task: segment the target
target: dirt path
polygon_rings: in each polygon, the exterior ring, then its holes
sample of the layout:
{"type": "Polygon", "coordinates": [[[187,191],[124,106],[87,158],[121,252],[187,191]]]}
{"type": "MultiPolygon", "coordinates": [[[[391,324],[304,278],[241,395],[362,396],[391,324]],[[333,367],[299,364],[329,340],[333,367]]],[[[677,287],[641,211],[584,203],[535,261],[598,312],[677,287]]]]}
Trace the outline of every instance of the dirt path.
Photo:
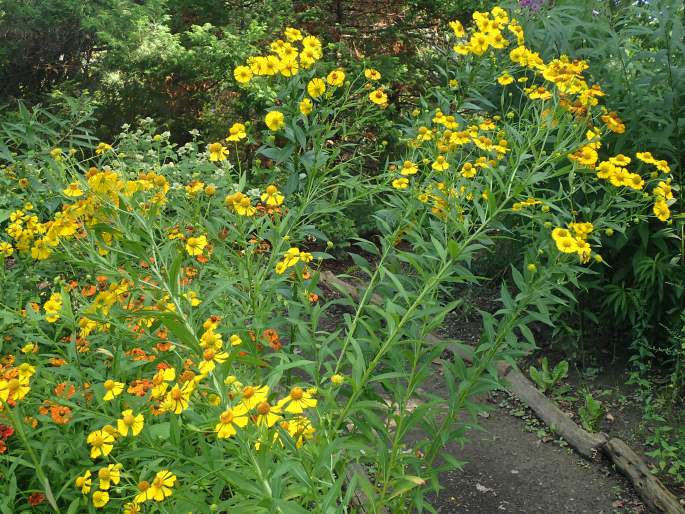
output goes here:
{"type": "Polygon", "coordinates": [[[497,514],[503,512],[519,514],[543,513],[548,514],[566,513],[585,514],[645,514],[650,513],[637,498],[627,481],[604,465],[589,463],[570,450],[551,442],[544,443],[538,435],[527,431],[525,421],[511,415],[502,407],[495,406],[479,423],[484,431],[471,431],[466,446],[449,445],[445,450],[457,458],[468,462],[461,471],[444,473],[441,478],[443,489],[437,498],[432,498],[432,504],[442,513],[497,514]]]}

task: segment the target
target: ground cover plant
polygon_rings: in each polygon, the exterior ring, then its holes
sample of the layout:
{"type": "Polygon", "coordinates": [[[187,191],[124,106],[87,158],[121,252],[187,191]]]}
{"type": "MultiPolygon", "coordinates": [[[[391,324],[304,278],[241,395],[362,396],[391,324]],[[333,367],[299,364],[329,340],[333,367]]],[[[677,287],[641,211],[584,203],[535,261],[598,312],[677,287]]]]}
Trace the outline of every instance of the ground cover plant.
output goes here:
{"type": "Polygon", "coordinates": [[[241,94],[259,96],[265,106],[256,119],[227,119],[225,137],[205,141],[197,131],[182,145],[148,118],[127,124],[113,140],[95,142],[80,126],[87,114],[60,121],[47,111],[25,109],[1,127],[9,136],[3,147],[1,268],[0,469],[7,491],[0,500],[2,512],[352,512],[355,492],[364,491],[370,511],[434,511],[425,494],[440,487],[438,473],[464,464],[439,452],[446,443],[462,440],[477,418],[476,394],[499,387],[492,364],[521,355],[535,345],[534,324],[554,325],[555,313],[573,302],[580,278],[612,264],[603,258],[603,241],[638,224],[669,223],[675,193],[668,162],[645,147],[617,153],[604,142],[607,135],[625,130],[619,114],[603,107],[603,91],[586,72],[588,63],[563,56],[545,61],[526,42],[523,28],[508,10],[499,7],[473,14],[473,23],[452,22],[446,27],[437,82],[405,109],[393,105],[382,73],[360,61],[343,69],[320,38],[292,26],[231,70],[241,94]],[[454,287],[487,279],[473,272],[474,263],[511,238],[520,242],[520,258],[501,287],[497,312],[482,313],[484,329],[469,366],[426,338],[459,303],[454,287]],[[341,211],[373,206],[365,222],[373,228],[373,236],[352,238],[350,257],[369,283],[360,296],[332,295],[320,285],[320,271],[333,261],[341,211]],[[439,365],[449,398],[438,398],[420,388],[439,365]],[[352,465],[361,465],[367,477],[347,478],[352,465]]]}

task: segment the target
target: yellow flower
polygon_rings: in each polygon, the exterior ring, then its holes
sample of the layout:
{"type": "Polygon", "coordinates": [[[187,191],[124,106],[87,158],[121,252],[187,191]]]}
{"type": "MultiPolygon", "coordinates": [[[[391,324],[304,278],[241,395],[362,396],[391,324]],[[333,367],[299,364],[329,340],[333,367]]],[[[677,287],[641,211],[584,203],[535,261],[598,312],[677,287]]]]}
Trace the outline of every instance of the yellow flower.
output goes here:
{"type": "Polygon", "coordinates": [[[50,151],[50,153],[51,157],[56,161],[58,162],[62,160],[62,154],[63,152],[61,148],[55,148],[50,151]]]}
{"type": "Polygon", "coordinates": [[[232,408],[227,409],[220,415],[219,422],[214,428],[218,438],[227,438],[237,434],[236,427],[244,428],[248,423],[249,419],[247,415],[248,409],[242,404],[232,408]]]}
{"type": "Polygon", "coordinates": [[[636,155],[637,158],[642,161],[648,164],[652,164],[656,162],[656,160],[651,153],[652,152],[638,152],[636,155]]]}
{"type": "Polygon", "coordinates": [[[106,467],[101,468],[98,472],[99,486],[100,490],[106,490],[110,489],[111,485],[115,485],[119,484],[120,480],[120,474],[121,464],[111,464],[106,467]]]}
{"type": "Polygon", "coordinates": [[[658,198],[653,207],[653,211],[656,216],[660,220],[664,222],[668,220],[671,215],[670,210],[666,201],[662,198],[658,198]]]}
{"type": "Polygon", "coordinates": [[[104,401],[108,401],[112,400],[123,392],[125,385],[124,383],[114,381],[114,380],[109,379],[104,382],[103,386],[106,392],[103,398],[104,401]]]}
{"type": "Polygon", "coordinates": [[[53,323],[57,321],[60,317],[60,313],[62,306],[62,297],[61,293],[52,293],[48,301],[47,300],[43,306],[46,314],[46,319],[49,323],[53,323]]]}
{"type": "Polygon", "coordinates": [[[342,69],[338,69],[332,71],[328,74],[326,79],[328,84],[332,86],[338,87],[344,84],[345,78],[345,73],[342,69]]]}
{"type": "Polygon", "coordinates": [[[609,158],[609,162],[612,164],[616,166],[624,167],[629,166],[627,165],[631,163],[631,158],[626,156],[622,154],[617,154],[616,156],[609,158]]]}
{"type": "Polygon", "coordinates": [[[299,104],[299,109],[302,114],[306,116],[307,116],[312,112],[313,108],[313,104],[312,100],[308,98],[304,98],[299,104]]]}
{"type": "Polygon", "coordinates": [[[296,414],[301,414],[304,409],[317,407],[317,400],[312,397],[310,393],[299,387],[293,387],[291,390],[289,395],[282,399],[277,403],[277,407],[281,410],[285,406],[285,412],[296,414]]]}
{"type": "Polygon", "coordinates": [[[14,250],[13,246],[9,243],[4,241],[0,241],[0,255],[7,257],[11,256],[14,252],[14,250]]]}
{"type": "Polygon", "coordinates": [[[87,438],[87,442],[91,447],[90,456],[92,460],[100,456],[106,456],[110,454],[112,450],[114,442],[114,436],[104,430],[97,430],[90,433],[87,438]]]}
{"type": "Polygon", "coordinates": [[[457,38],[461,38],[465,35],[465,31],[463,26],[461,22],[457,20],[456,20],[449,22],[449,27],[453,30],[454,34],[457,38]]]}
{"type": "Polygon", "coordinates": [[[272,427],[281,417],[279,407],[270,405],[267,401],[261,401],[256,407],[257,416],[256,417],[256,425],[261,426],[272,427]]]}
{"type": "Polygon", "coordinates": [[[267,113],[265,117],[265,123],[269,129],[273,131],[277,131],[281,129],[285,125],[284,116],[282,112],[274,110],[267,113]]]}
{"type": "Polygon", "coordinates": [[[194,383],[191,381],[187,382],[181,387],[177,384],[167,394],[161,405],[161,409],[166,412],[171,412],[178,415],[188,408],[190,395],[192,394],[194,387],[194,383]]]}
{"type": "Polygon", "coordinates": [[[108,492],[104,491],[96,491],[93,495],[92,500],[95,507],[99,509],[105,506],[109,501],[109,496],[108,492]]]}
{"type": "Polygon", "coordinates": [[[302,40],[303,38],[301,31],[295,28],[289,27],[288,27],[284,30],[284,34],[288,40],[289,41],[291,42],[298,41],[302,40]]]}
{"type": "Polygon", "coordinates": [[[210,158],[210,161],[216,162],[217,161],[224,161],[229,153],[228,149],[218,142],[208,145],[208,150],[210,158]]]}
{"type": "Polygon", "coordinates": [[[131,409],[123,410],[121,419],[117,420],[117,430],[122,437],[128,436],[130,430],[132,436],[137,436],[142,431],[144,424],[144,417],[142,414],[134,415],[131,409]]]}
{"type": "Polygon", "coordinates": [[[338,374],[334,374],[330,379],[333,385],[339,386],[343,384],[345,380],[345,376],[338,374]]]}
{"type": "Polygon", "coordinates": [[[91,472],[87,469],[83,475],[79,476],[75,479],[75,484],[76,488],[80,490],[84,496],[90,492],[92,484],[91,472]]]}
{"type": "Polygon", "coordinates": [[[278,190],[276,186],[272,184],[267,187],[265,191],[260,198],[267,206],[279,206],[284,202],[284,197],[278,190]]]}
{"type": "Polygon", "coordinates": [[[396,189],[407,189],[409,185],[409,181],[408,179],[404,177],[399,177],[401,178],[394,179],[392,182],[392,187],[396,189]]]}
{"type": "Polygon", "coordinates": [[[379,88],[369,94],[369,98],[374,104],[382,106],[386,106],[388,102],[388,98],[386,93],[381,89],[379,88]]]}
{"type": "Polygon", "coordinates": [[[235,80],[241,84],[245,84],[249,83],[253,76],[252,70],[247,66],[237,66],[234,70],[234,76],[235,80]]]}
{"type": "Polygon", "coordinates": [[[153,500],[159,502],[172,495],[172,490],[177,478],[169,470],[160,470],[156,475],[152,482],[143,481],[138,484],[138,488],[141,492],[134,498],[134,503],[142,503],[148,500],[153,500]]]}
{"type": "Polygon", "coordinates": [[[124,514],[139,514],[141,513],[141,509],[137,503],[133,502],[129,502],[123,505],[124,512],[123,510],[124,514]]]}
{"type": "Polygon", "coordinates": [[[309,95],[313,98],[317,98],[324,94],[326,90],[326,86],[324,80],[320,78],[314,78],[310,80],[307,86],[307,91],[309,95]]]}
{"type": "Polygon", "coordinates": [[[244,386],[241,392],[241,403],[246,409],[250,410],[260,403],[266,400],[269,392],[269,386],[244,386]]]}
{"type": "Polygon", "coordinates": [[[102,142],[100,142],[97,146],[95,151],[96,155],[100,155],[112,149],[112,146],[106,143],[102,142]]]}
{"type": "Polygon", "coordinates": [[[444,171],[448,169],[449,169],[449,164],[447,161],[444,156],[440,155],[436,159],[431,165],[432,169],[439,171],[444,171]]]}
{"type": "Polygon", "coordinates": [[[192,307],[196,307],[202,303],[202,300],[198,297],[196,292],[194,291],[187,291],[189,292],[183,294],[184,298],[189,301],[192,307]]]}
{"type": "Polygon", "coordinates": [[[207,241],[206,236],[202,235],[197,237],[190,237],[186,242],[185,248],[188,254],[192,256],[202,255],[204,248],[208,245],[207,241]]]}
{"type": "Polygon", "coordinates": [[[229,129],[229,136],[225,139],[228,141],[236,142],[241,140],[247,137],[245,124],[236,122],[229,129]]]}
{"type": "Polygon", "coordinates": [[[229,355],[227,352],[221,352],[216,349],[212,348],[206,348],[203,353],[203,360],[199,363],[198,367],[202,375],[206,375],[215,369],[217,363],[220,364],[224,362],[228,359],[229,355]]]}
{"type": "Polygon", "coordinates": [[[497,82],[501,85],[505,86],[510,84],[513,83],[514,79],[513,78],[508,72],[505,72],[497,78],[497,82]]]}
{"type": "Polygon", "coordinates": [[[563,237],[556,239],[556,245],[559,251],[566,253],[576,253],[578,250],[578,246],[576,240],[572,237],[563,237]]]}
{"type": "Polygon", "coordinates": [[[405,160],[400,171],[400,174],[404,176],[410,176],[415,174],[418,172],[418,168],[416,164],[411,161],[407,160],[405,160]]]}
{"type": "Polygon", "coordinates": [[[80,188],[80,184],[77,182],[73,182],[68,185],[66,189],[63,190],[63,194],[66,196],[71,197],[78,197],[83,195],[83,191],[80,188]]]}
{"type": "Polygon", "coordinates": [[[375,69],[371,68],[367,68],[364,72],[365,77],[369,80],[377,81],[381,79],[381,74],[375,69]]]}
{"type": "Polygon", "coordinates": [[[301,251],[295,247],[291,247],[285,252],[282,260],[276,266],[276,273],[281,274],[287,269],[293,266],[301,261],[305,263],[311,262],[313,258],[312,254],[307,252],[301,251]]]}

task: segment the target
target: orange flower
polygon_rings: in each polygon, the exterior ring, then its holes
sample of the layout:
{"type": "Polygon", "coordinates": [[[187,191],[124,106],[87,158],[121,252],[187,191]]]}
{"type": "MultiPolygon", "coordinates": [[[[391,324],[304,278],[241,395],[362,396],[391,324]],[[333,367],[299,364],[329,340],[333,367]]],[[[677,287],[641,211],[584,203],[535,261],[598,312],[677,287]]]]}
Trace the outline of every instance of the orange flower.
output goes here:
{"type": "Polygon", "coordinates": [[[311,303],[315,303],[319,300],[319,296],[317,294],[313,293],[309,293],[308,298],[308,299],[310,302],[311,303]]]}
{"type": "Polygon", "coordinates": [[[45,500],[45,496],[43,493],[37,492],[33,492],[29,497],[27,501],[29,505],[34,506],[36,506],[42,504],[45,500]]]}
{"type": "Polygon", "coordinates": [[[54,394],[58,397],[68,399],[72,397],[75,393],[75,387],[71,384],[64,382],[57,385],[54,390],[54,394]]]}
{"type": "Polygon", "coordinates": [[[141,397],[145,396],[149,390],[153,387],[153,383],[149,380],[141,379],[143,380],[135,380],[130,383],[127,391],[128,393],[136,396],[141,397]]]}
{"type": "Polygon", "coordinates": [[[56,367],[60,367],[65,365],[67,361],[61,358],[53,357],[48,360],[48,361],[52,366],[56,367]]]}
{"type": "Polygon", "coordinates": [[[56,424],[65,425],[70,421],[72,412],[70,408],[65,406],[55,404],[50,407],[50,414],[52,419],[56,424]]]}
{"type": "Polygon", "coordinates": [[[262,336],[268,343],[271,348],[275,351],[279,351],[282,347],[282,345],[278,333],[273,329],[267,329],[263,331],[262,336]]]}

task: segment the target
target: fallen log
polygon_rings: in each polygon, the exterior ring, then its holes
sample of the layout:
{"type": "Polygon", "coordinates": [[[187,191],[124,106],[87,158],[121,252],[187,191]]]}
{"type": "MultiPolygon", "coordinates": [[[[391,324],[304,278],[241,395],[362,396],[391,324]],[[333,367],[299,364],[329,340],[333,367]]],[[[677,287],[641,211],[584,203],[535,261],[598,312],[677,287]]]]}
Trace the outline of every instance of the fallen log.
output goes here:
{"type": "MultiPolygon", "coordinates": [[[[564,438],[574,450],[589,460],[597,460],[600,452],[606,455],[616,467],[628,478],[643,501],[653,510],[667,514],[685,514],[685,509],[676,496],[669,491],[658,478],[651,473],[646,462],[623,441],[616,438],[609,438],[604,434],[589,433],[579,426],[552,401],[544,395],[512,364],[500,360],[496,365],[499,377],[503,379],[512,394],[522,401],[543,421],[558,434],[564,438]]],[[[321,281],[329,287],[346,293],[355,298],[360,298],[360,287],[354,285],[342,280],[329,271],[323,271],[320,275],[321,281]]],[[[473,363],[473,351],[464,346],[450,345],[448,348],[466,362],[473,363]]],[[[427,338],[427,342],[434,344],[442,341],[431,333],[427,338]]],[[[382,298],[375,293],[371,298],[371,302],[382,305],[382,298]]]]}

